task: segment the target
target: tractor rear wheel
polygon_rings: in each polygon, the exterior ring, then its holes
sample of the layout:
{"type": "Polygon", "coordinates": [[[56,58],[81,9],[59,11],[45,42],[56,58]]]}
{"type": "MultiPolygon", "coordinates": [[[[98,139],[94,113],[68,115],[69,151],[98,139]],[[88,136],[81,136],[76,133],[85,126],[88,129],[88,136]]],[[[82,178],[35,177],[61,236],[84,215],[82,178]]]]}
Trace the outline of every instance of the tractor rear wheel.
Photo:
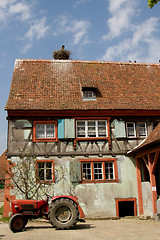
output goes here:
{"type": "Polygon", "coordinates": [[[71,200],[69,199],[62,198],[58,199],[54,202],[52,204],[49,209],[48,217],[52,225],[58,229],[67,229],[74,226],[76,224],[78,217],[79,214],[77,205],[71,200]]]}
{"type": "Polygon", "coordinates": [[[16,214],[12,216],[9,221],[9,227],[12,232],[21,232],[24,228],[26,225],[28,221],[28,219],[26,219],[26,217],[21,214],[16,214]]]}

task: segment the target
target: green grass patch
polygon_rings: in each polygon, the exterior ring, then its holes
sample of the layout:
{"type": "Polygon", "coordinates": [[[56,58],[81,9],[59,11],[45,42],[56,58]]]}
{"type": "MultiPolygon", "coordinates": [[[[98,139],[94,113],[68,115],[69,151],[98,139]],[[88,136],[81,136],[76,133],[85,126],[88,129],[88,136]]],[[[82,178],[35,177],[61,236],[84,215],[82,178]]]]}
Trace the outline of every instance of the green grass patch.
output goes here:
{"type": "Polygon", "coordinates": [[[0,219],[0,221],[7,222],[9,222],[10,217],[5,217],[1,216],[0,219]]]}
{"type": "Polygon", "coordinates": [[[5,206],[0,207],[0,215],[3,215],[3,211],[4,207],[5,206]]]}

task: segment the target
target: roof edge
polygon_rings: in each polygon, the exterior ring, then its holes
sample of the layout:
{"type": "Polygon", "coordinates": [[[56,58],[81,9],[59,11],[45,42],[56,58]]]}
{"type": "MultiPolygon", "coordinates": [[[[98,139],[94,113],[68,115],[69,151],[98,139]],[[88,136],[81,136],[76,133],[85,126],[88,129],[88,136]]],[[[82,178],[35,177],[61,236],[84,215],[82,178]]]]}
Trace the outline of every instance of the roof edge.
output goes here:
{"type": "Polygon", "coordinates": [[[114,64],[112,63],[119,65],[144,65],[148,66],[146,65],[151,65],[160,66],[160,63],[151,63],[135,62],[137,63],[133,62],[126,62],[116,61],[118,62],[114,61],[105,61],[97,60],[99,61],[93,60],[63,60],[47,59],[15,59],[15,65],[18,64],[20,64],[24,62],[31,62],[29,61],[36,62],[47,62],[64,63],[83,63],[100,64],[114,64]]]}

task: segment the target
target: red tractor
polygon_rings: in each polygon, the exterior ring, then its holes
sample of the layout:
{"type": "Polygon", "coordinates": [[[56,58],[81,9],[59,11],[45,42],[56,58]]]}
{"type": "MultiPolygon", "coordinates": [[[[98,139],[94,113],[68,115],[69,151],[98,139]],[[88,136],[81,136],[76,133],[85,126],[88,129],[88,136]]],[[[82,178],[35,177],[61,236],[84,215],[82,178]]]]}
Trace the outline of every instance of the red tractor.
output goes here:
{"type": "Polygon", "coordinates": [[[12,217],[10,218],[9,225],[10,230],[14,232],[18,232],[22,231],[25,227],[28,221],[28,219],[32,219],[43,218],[48,219],[52,225],[54,227],[58,229],[67,229],[73,227],[77,222],[78,221],[84,222],[85,220],[84,221],[85,216],[83,211],[78,202],[78,198],[73,196],[59,196],[53,197],[50,206],[48,203],[49,197],[48,195],[46,200],[15,200],[11,201],[12,211],[12,217]]]}

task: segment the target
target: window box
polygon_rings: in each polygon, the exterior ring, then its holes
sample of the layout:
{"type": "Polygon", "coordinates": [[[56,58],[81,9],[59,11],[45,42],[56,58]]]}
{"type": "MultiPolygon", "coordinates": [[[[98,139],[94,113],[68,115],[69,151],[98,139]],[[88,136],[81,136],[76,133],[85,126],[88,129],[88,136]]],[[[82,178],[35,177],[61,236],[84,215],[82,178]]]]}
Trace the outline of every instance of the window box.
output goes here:
{"type": "Polygon", "coordinates": [[[55,121],[34,121],[33,124],[33,141],[36,142],[49,142],[58,141],[57,132],[57,122],[55,121]]]}
{"type": "Polygon", "coordinates": [[[80,160],[81,164],[82,179],[82,183],[92,183],[111,182],[118,182],[118,176],[117,163],[115,158],[113,159],[100,159],[102,160],[96,159],[80,160]]]}
{"type": "Polygon", "coordinates": [[[37,182],[47,183],[51,183],[54,182],[54,161],[52,160],[37,160],[36,163],[36,174],[37,182]]]}

